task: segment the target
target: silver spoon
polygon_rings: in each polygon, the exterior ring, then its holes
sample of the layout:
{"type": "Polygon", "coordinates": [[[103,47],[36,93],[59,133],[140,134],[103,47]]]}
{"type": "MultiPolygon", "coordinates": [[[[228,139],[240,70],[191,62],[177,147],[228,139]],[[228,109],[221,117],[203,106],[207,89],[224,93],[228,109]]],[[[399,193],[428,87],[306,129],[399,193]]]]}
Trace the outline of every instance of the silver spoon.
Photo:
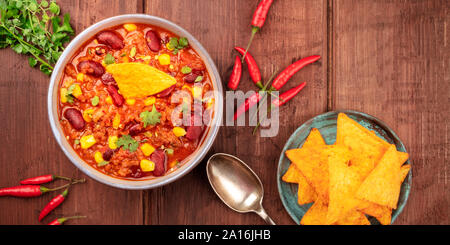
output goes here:
{"type": "Polygon", "coordinates": [[[262,203],[264,192],[262,184],[260,180],[254,172],[241,160],[231,155],[223,153],[217,153],[212,156],[209,159],[206,166],[208,179],[214,191],[225,204],[233,210],[241,213],[254,212],[266,221],[269,225],[275,225],[274,221],[270,218],[263,208],[262,203]]]}

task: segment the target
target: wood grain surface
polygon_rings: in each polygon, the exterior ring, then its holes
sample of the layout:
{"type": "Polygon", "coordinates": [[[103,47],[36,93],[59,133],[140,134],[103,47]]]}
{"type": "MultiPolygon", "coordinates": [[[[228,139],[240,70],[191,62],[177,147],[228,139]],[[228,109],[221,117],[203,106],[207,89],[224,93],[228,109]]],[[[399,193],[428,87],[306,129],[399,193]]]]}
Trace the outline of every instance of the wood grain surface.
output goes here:
{"type": "MultiPolygon", "coordinates": [[[[274,2],[265,25],[254,41],[251,50],[260,67],[263,79],[267,80],[275,69],[281,70],[299,58],[315,54],[323,56],[319,62],[305,68],[291,79],[284,89],[288,89],[304,81],[309,83],[302,92],[280,110],[280,128],[278,136],[267,138],[252,135],[252,127],[222,127],[213,147],[207,157],[216,152],[223,152],[235,155],[245,161],[260,177],[265,188],[264,207],[277,224],[295,224],[284,209],[279,196],[276,183],[277,162],[286,141],[296,128],[311,117],[330,110],[341,109],[359,110],[379,118],[388,124],[404,142],[413,162],[413,185],[407,205],[395,224],[449,224],[448,199],[450,193],[448,187],[449,109],[449,5],[446,0],[327,0],[284,0],[274,2]]],[[[256,214],[238,214],[226,207],[214,193],[206,179],[205,160],[190,173],[172,184],[157,189],[145,191],[125,191],[109,187],[88,178],[87,183],[73,187],[66,202],[52,213],[47,221],[62,215],[87,214],[87,219],[71,222],[71,224],[265,224],[256,214]]],[[[41,174],[50,173],[86,178],[64,155],[54,139],[48,122],[46,102],[49,78],[36,69],[29,68],[25,57],[6,49],[0,51],[0,115],[0,139],[1,187],[14,185],[21,179],[41,174]]],[[[224,84],[231,72],[233,60],[237,53],[233,51],[233,46],[245,46],[250,35],[250,21],[258,1],[219,0],[215,1],[185,0],[161,0],[83,1],[59,0],[63,13],[69,12],[72,18],[71,22],[77,33],[104,18],[127,13],[144,13],[165,18],[178,24],[195,36],[209,52],[219,70],[224,84]]],[[[36,224],[39,211],[53,196],[27,199],[0,198],[0,224],[36,224]]],[[[245,68],[240,88],[244,91],[254,89],[245,68]]]]}

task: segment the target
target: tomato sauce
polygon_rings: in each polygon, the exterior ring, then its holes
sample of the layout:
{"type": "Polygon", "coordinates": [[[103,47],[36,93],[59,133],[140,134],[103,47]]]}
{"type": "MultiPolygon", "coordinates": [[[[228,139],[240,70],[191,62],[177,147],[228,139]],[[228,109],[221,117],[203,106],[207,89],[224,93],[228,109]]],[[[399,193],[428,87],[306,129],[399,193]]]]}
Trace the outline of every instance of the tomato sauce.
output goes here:
{"type": "Polygon", "coordinates": [[[178,168],[185,158],[192,154],[200,144],[203,133],[208,129],[207,125],[192,125],[193,118],[211,118],[214,99],[201,97],[213,89],[210,77],[202,60],[186,41],[170,32],[161,28],[145,24],[130,23],[126,25],[117,26],[98,33],[85,43],[75,54],[67,65],[59,85],[58,110],[61,125],[67,140],[81,158],[96,169],[110,176],[128,179],[146,179],[163,175],[178,168]],[[113,76],[107,73],[105,68],[111,63],[137,62],[152,66],[168,74],[176,79],[176,84],[162,92],[142,98],[124,99],[113,76]],[[190,113],[191,121],[182,125],[172,121],[171,115],[183,102],[183,114],[190,113]],[[142,112],[153,112],[154,107],[160,115],[159,122],[144,126],[142,112]],[[171,103],[171,96],[180,89],[189,93],[192,97],[175,103],[171,103]],[[197,108],[193,105],[201,105],[200,115],[197,108]],[[202,89],[195,91],[194,84],[202,89]],[[174,37],[178,41],[178,45],[174,45],[174,37]]]}

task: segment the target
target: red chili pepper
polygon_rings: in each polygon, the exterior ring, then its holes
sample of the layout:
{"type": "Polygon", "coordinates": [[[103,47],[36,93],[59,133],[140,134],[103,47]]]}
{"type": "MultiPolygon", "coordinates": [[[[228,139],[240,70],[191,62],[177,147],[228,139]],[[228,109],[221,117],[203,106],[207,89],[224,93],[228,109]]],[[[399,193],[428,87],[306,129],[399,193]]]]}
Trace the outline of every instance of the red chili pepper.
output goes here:
{"type": "Polygon", "coordinates": [[[279,90],[282,86],[284,86],[289,79],[297,72],[305,66],[314,62],[320,59],[320,55],[313,55],[315,56],[310,56],[299,60],[290,65],[277,76],[274,80],[271,87],[271,91],[275,90],[279,90]]]}
{"type": "Polygon", "coordinates": [[[245,51],[243,55],[243,60],[246,56],[246,54],[250,47],[253,39],[255,35],[260,29],[264,24],[269,10],[271,5],[273,2],[273,0],[262,0],[257,7],[257,8],[254,13],[251,24],[252,26],[252,31],[251,35],[250,40],[245,51]]]}
{"type": "MultiPolygon", "coordinates": [[[[251,78],[257,87],[261,89],[263,88],[263,85],[261,81],[261,74],[258,65],[257,65],[255,60],[250,53],[247,53],[246,57],[245,55],[245,61],[247,64],[248,70],[251,78]]],[[[235,47],[236,50],[242,55],[244,55],[245,51],[243,48],[239,47],[235,47]]]]}
{"type": "Polygon", "coordinates": [[[39,216],[39,218],[38,220],[40,221],[49,213],[54,209],[60,205],[65,199],[68,193],[68,187],[62,194],[58,195],[51,200],[42,210],[39,216]]]}
{"type": "Polygon", "coordinates": [[[70,217],[66,217],[58,218],[47,224],[50,225],[61,225],[68,220],[74,219],[85,218],[87,217],[85,216],[74,216],[70,217]]]}
{"type": "Polygon", "coordinates": [[[249,110],[249,108],[253,107],[254,106],[260,101],[262,97],[259,92],[252,95],[252,96],[245,100],[245,102],[240,105],[237,110],[234,116],[233,120],[237,120],[238,117],[242,114],[249,110]]]}
{"type": "MultiPolygon", "coordinates": [[[[61,189],[66,188],[71,184],[68,184],[52,189],[43,186],[35,185],[23,185],[11,187],[3,188],[0,189],[0,196],[4,196],[25,197],[34,197],[39,196],[47,192],[55,191],[61,189]]],[[[70,183],[72,184],[85,182],[85,179],[79,179],[81,180],[76,180],[70,183]]]]}
{"type": "Polygon", "coordinates": [[[33,185],[47,183],[52,181],[56,179],[62,179],[66,180],[71,181],[71,179],[67,177],[52,175],[41,175],[43,176],[39,176],[31,178],[30,178],[20,181],[20,184],[25,185],[33,185]]]}
{"type": "Polygon", "coordinates": [[[235,61],[235,62],[232,73],[229,79],[228,86],[230,89],[235,90],[238,86],[241,78],[242,72],[242,65],[241,61],[237,55],[235,61]]]}
{"type": "Polygon", "coordinates": [[[275,106],[281,106],[290,100],[296,95],[306,86],[306,82],[303,82],[298,86],[291,89],[283,93],[279,96],[280,97],[276,99],[271,103],[275,106]]]}

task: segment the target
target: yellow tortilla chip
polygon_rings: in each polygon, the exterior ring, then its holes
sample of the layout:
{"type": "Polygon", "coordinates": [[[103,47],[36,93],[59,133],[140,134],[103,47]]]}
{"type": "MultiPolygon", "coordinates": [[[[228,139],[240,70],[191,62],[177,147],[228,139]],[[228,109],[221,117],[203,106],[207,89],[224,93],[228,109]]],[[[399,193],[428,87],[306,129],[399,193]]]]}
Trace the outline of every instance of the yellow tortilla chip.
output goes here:
{"type": "Polygon", "coordinates": [[[284,182],[291,183],[297,183],[299,178],[302,178],[298,176],[302,174],[295,168],[294,164],[291,164],[286,172],[282,177],[282,179],[284,182]]]}
{"type": "Polygon", "coordinates": [[[407,176],[410,170],[411,166],[410,164],[406,164],[408,165],[403,165],[400,170],[401,182],[403,183],[404,180],[407,176]]]}
{"type": "Polygon", "coordinates": [[[305,225],[324,225],[326,222],[326,217],[328,208],[326,204],[324,204],[319,198],[308,210],[301,219],[300,224],[305,225]]]}
{"type": "MultiPolygon", "coordinates": [[[[376,218],[382,225],[389,225],[391,222],[392,208],[385,206],[379,205],[368,201],[362,200],[361,199],[358,205],[357,209],[362,212],[366,214],[376,218]]],[[[409,164],[407,165],[403,165],[401,168],[400,173],[400,177],[402,183],[408,174],[411,166],[409,164]]],[[[402,155],[404,154],[399,154],[402,155]]]]}
{"type": "Polygon", "coordinates": [[[351,165],[360,176],[363,179],[372,171],[387,149],[389,145],[387,142],[378,137],[372,132],[353,120],[343,113],[339,113],[337,121],[337,128],[336,145],[343,145],[348,147],[352,153],[351,165]]]}
{"type": "Polygon", "coordinates": [[[335,223],[337,225],[370,225],[370,222],[364,214],[358,211],[354,210],[350,210],[346,215],[345,217],[335,223]]]}
{"type": "Polygon", "coordinates": [[[392,209],[386,206],[379,205],[368,201],[362,200],[360,200],[356,209],[366,214],[376,218],[382,225],[387,225],[391,223],[391,217],[392,209]]]}
{"type": "MultiPolygon", "coordinates": [[[[316,200],[317,195],[315,191],[309,184],[306,180],[302,173],[295,167],[295,164],[291,164],[287,172],[283,175],[282,180],[289,183],[298,183],[298,204],[301,205],[313,202],[316,200]]],[[[320,133],[318,129],[313,128],[304,143],[302,148],[312,147],[320,145],[325,145],[325,142],[320,133]]]]}
{"type": "Polygon", "coordinates": [[[120,92],[126,99],[131,98],[142,98],[147,96],[156,94],[176,84],[176,79],[173,77],[149,65],[140,63],[119,63],[117,64],[113,64],[106,66],[106,71],[112,75],[117,83],[120,92]]]}
{"type": "Polygon", "coordinates": [[[297,149],[292,149],[285,152],[286,156],[294,163],[296,168],[302,173],[308,183],[313,187],[315,191],[326,203],[328,199],[328,172],[327,153],[326,149],[331,146],[319,146],[311,148],[312,147],[297,149]]]}
{"type": "Polygon", "coordinates": [[[399,154],[396,149],[395,145],[391,145],[383,156],[374,170],[368,175],[359,188],[357,192],[357,197],[360,199],[372,202],[380,205],[387,206],[394,209],[397,208],[397,204],[400,192],[401,181],[401,174],[400,170],[402,163],[398,156],[405,156],[405,154],[399,154]]]}
{"type": "Polygon", "coordinates": [[[330,154],[328,159],[329,171],[329,203],[327,217],[327,224],[331,224],[344,219],[349,211],[354,210],[359,201],[355,198],[355,194],[361,182],[360,175],[347,165],[351,158],[350,151],[345,147],[337,147],[330,154]]]}

